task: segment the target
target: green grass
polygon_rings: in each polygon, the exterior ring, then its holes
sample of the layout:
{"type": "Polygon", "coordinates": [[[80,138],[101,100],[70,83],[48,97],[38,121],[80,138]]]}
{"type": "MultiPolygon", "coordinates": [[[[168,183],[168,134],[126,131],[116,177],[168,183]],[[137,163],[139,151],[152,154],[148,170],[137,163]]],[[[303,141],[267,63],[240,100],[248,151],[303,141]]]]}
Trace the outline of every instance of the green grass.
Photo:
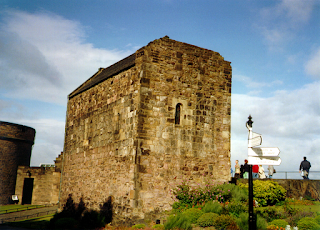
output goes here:
{"type": "Polygon", "coordinates": [[[46,207],[43,205],[2,205],[4,206],[0,206],[0,214],[9,213],[20,211],[28,210],[37,208],[46,207]]]}
{"type": "Polygon", "coordinates": [[[49,215],[33,218],[31,219],[14,222],[8,223],[6,224],[8,225],[16,227],[26,228],[31,229],[47,229],[47,227],[51,219],[54,215],[55,214],[51,214],[49,215]]]}

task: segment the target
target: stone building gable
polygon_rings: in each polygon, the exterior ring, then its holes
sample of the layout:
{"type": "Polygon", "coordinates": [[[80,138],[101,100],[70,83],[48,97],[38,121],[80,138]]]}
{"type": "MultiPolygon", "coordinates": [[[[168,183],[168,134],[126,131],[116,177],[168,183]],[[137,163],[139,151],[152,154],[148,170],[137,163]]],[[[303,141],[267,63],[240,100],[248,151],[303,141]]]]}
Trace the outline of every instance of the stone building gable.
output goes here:
{"type": "Polygon", "coordinates": [[[98,208],[109,196],[113,196],[114,210],[117,217],[136,218],[143,218],[149,213],[170,209],[170,205],[173,201],[169,190],[183,180],[188,179],[192,185],[203,185],[207,180],[227,181],[230,177],[231,65],[218,53],[164,37],[156,40],[141,48],[134,54],[112,66],[115,71],[108,69],[102,69],[71,94],[68,103],[61,194],[61,204],[71,192],[76,200],[83,196],[90,207],[98,208]]]}

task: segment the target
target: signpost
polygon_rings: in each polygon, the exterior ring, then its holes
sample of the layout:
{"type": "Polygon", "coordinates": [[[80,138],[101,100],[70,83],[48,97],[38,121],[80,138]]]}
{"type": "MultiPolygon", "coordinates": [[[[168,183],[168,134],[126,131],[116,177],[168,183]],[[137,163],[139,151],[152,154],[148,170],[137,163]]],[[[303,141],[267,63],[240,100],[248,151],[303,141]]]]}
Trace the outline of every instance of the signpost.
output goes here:
{"type": "Polygon", "coordinates": [[[260,147],[262,148],[248,148],[248,156],[266,157],[275,157],[279,155],[280,153],[280,152],[279,148],[275,147],[267,148],[260,147]]]}
{"type": "Polygon", "coordinates": [[[262,136],[260,134],[252,132],[252,136],[251,140],[249,137],[248,143],[248,147],[254,147],[262,144],[262,136]]]}
{"type": "Polygon", "coordinates": [[[253,214],[253,186],[252,169],[252,165],[281,165],[281,160],[279,156],[280,152],[279,148],[275,147],[268,148],[262,147],[255,147],[262,144],[262,138],[261,134],[256,133],[252,132],[252,125],[253,123],[251,115],[249,115],[248,120],[246,124],[249,134],[248,135],[248,154],[249,176],[249,182],[248,180],[249,188],[249,230],[256,230],[256,220],[253,214]]]}
{"type": "Polygon", "coordinates": [[[253,165],[273,165],[277,166],[281,164],[281,160],[280,157],[253,157],[249,156],[248,159],[248,164],[253,165]]]}

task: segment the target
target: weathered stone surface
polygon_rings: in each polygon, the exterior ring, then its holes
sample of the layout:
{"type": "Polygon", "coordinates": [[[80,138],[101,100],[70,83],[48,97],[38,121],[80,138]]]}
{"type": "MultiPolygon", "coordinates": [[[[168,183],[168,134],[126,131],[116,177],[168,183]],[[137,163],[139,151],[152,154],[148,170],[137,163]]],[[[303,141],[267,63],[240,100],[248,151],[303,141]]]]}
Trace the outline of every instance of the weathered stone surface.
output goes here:
{"type": "Polygon", "coordinates": [[[142,219],[149,213],[154,213],[169,209],[173,201],[170,193],[170,189],[188,178],[193,185],[203,185],[205,180],[226,181],[230,180],[230,141],[231,97],[231,69],[230,62],[224,60],[222,56],[216,52],[172,40],[165,37],[150,43],[135,53],[134,64],[130,63],[123,66],[112,65],[118,71],[112,76],[108,68],[99,70],[96,74],[82,85],[69,96],[67,113],[65,145],[60,203],[64,203],[69,194],[72,194],[76,203],[82,195],[90,208],[98,208],[109,196],[113,197],[115,215],[129,219],[142,219]]]}
{"type": "Polygon", "coordinates": [[[31,204],[36,205],[53,204],[57,204],[59,200],[60,183],[61,173],[61,162],[63,154],[61,151],[61,154],[56,158],[54,167],[39,167],[19,166],[17,171],[17,175],[15,189],[15,193],[19,199],[19,204],[22,204],[23,199],[24,187],[25,178],[33,178],[33,186],[31,204]]]}
{"type": "Polygon", "coordinates": [[[11,200],[11,196],[15,194],[15,188],[18,165],[22,165],[29,166],[30,162],[32,147],[34,142],[35,132],[33,128],[22,125],[10,123],[8,122],[0,121],[0,204],[9,204],[11,200]]]}

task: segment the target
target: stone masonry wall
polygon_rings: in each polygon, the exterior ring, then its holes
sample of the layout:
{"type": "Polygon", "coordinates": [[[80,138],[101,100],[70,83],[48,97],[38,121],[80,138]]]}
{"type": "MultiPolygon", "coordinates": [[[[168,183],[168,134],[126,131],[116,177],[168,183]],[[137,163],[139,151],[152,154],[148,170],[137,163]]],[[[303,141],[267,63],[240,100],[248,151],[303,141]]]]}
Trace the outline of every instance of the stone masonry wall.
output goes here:
{"type": "MultiPolygon", "coordinates": [[[[76,203],[82,195],[89,207],[98,208],[109,196],[113,196],[114,210],[117,217],[126,218],[144,218],[146,214],[170,209],[173,200],[169,190],[184,180],[189,180],[192,185],[204,185],[206,181],[229,181],[230,175],[231,66],[218,53],[163,37],[150,43],[136,52],[134,65],[78,94],[69,98],[67,114],[65,147],[62,179],[61,198],[60,202],[64,203],[69,194],[72,194],[76,203]]],[[[104,70],[100,71],[87,82],[93,82],[104,70]]]]}
{"type": "Polygon", "coordinates": [[[37,167],[19,166],[17,172],[17,178],[16,183],[15,194],[18,195],[19,200],[19,204],[21,204],[22,200],[24,180],[26,178],[33,178],[34,180],[32,196],[32,204],[36,205],[51,204],[57,204],[59,199],[60,179],[61,173],[57,171],[55,167],[37,167]],[[27,173],[31,173],[29,177],[27,173]]]}
{"type": "Polygon", "coordinates": [[[133,205],[134,192],[134,166],[136,151],[134,144],[134,138],[137,134],[136,126],[137,120],[136,114],[138,109],[139,99],[138,89],[139,81],[139,70],[135,67],[117,75],[78,95],[69,100],[67,111],[66,133],[64,155],[62,182],[61,199],[60,203],[64,204],[69,194],[72,194],[75,202],[79,201],[80,197],[84,197],[88,207],[97,208],[110,196],[114,196],[114,202],[121,204],[121,212],[130,213],[133,205]]]}
{"type": "Polygon", "coordinates": [[[35,132],[33,128],[21,125],[0,121],[0,204],[9,204],[11,200],[11,196],[15,194],[15,186],[16,182],[17,170],[18,166],[21,165],[29,166],[30,162],[32,147],[34,142],[35,132]]]}
{"type": "Polygon", "coordinates": [[[218,53],[183,43],[164,38],[151,43],[137,52],[139,57],[136,63],[142,62],[142,66],[140,95],[141,99],[137,125],[138,133],[137,139],[139,148],[137,153],[138,181],[136,190],[139,190],[139,203],[138,207],[144,213],[160,210],[168,210],[172,201],[170,194],[170,189],[182,181],[188,180],[195,186],[199,184],[203,186],[206,181],[226,181],[230,179],[230,148],[231,70],[230,63],[225,61],[218,53]],[[181,104],[180,124],[176,124],[175,119],[176,108],[177,104],[181,104]]]}

